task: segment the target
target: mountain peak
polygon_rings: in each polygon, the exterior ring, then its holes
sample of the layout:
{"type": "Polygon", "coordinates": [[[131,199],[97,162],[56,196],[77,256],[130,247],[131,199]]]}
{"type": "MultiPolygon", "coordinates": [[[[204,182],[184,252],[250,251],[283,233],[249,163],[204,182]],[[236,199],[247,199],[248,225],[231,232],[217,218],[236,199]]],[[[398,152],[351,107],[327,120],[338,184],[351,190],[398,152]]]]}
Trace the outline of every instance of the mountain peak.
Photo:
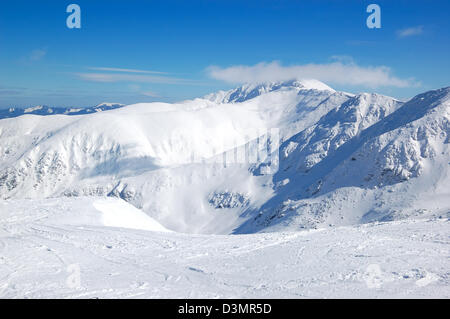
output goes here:
{"type": "Polygon", "coordinates": [[[99,104],[94,107],[107,107],[120,106],[124,106],[124,104],[117,103],[103,102],[99,104]]]}
{"type": "Polygon", "coordinates": [[[298,87],[303,89],[312,90],[322,90],[335,92],[335,90],[324,83],[318,80],[312,79],[303,79],[301,80],[297,80],[285,82],[286,84],[291,83],[293,87],[298,87]]]}
{"type": "Polygon", "coordinates": [[[266,93],[277,91],[299,90],[311,90],[335,92],[335,90],[320,81],[312,79],[304,79],[302,80],[295,80],[272,82],[249,83],[228,91],[221,91],[207,95],[205,98],[212,101],[220,103],[243,102],[266,93]]]}
{"type": "Polygon", "coordinates": [[[286,89],[293,88],[309,90],[323,90],[330,91],[334,92],[335,90],[330,87],[322,82],[314,79],[304,79],[300,80],[278,81],[271,82],[249,83],[242,86],[234,90],[239,90],[246,91],[258,89],[262,91],[268,91],[266,92],[274,91],[282,89],[286,89]]]}

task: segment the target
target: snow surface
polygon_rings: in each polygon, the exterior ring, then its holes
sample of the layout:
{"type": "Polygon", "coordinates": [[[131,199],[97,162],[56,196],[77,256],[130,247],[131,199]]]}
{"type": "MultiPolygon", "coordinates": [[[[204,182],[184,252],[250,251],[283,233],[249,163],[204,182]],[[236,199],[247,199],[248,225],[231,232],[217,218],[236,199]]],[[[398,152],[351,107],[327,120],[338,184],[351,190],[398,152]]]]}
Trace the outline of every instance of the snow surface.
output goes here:
{"type": "MultiPolygon", "coordinates": [[[[450,298],[449,225],[449,216],[428,220],[402,221],[296,232],[284,232],[249,235],[193,235],[144,231],[124,227],[116,228],[102,226],[94,219],[93,208],[99,202],[97,198],[60,199],[42,200],[11,200],[0,202],[0,298],[263,298],[309,298],[313,297],[394,298],[450,298]],[[70,280],[79,269],[79,282],[70,280]]],[[[121,207],[117,198],[103,201],[103,208],[121,207]]]]}

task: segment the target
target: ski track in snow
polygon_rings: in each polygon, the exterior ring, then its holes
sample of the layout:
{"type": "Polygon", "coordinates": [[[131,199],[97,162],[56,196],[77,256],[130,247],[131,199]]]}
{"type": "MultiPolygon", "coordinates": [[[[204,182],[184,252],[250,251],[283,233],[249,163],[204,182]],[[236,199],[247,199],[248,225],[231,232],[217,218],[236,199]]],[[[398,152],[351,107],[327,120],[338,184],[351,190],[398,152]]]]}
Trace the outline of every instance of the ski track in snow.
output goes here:
{"type": "MultiPolygon", "coordinates": [[[[20,201],[4,202],[0,214],[2,229],[0,236],[0,298],[195,298],[258,298],[367,297],[450,298],[449,274],[449,219],[401,221],[295,232],[265,233],[249,235],[192,235],[90,225],[66,224],[58,205],[64,199],[54,199],[56,205],[35,203],[34,209],[27,212],[27,218],[11,218],[9,211],[20,211],[20,201]],[[71,264],[80,268],[80,287],[73,287],[68,284],[71,264]],[[47,214],[44,219],[41,213],[32,213],[41,210],[42,205],[46,205],[47,214]]],[[[89,211],[79,206],[78,211],[89,211]]]]}

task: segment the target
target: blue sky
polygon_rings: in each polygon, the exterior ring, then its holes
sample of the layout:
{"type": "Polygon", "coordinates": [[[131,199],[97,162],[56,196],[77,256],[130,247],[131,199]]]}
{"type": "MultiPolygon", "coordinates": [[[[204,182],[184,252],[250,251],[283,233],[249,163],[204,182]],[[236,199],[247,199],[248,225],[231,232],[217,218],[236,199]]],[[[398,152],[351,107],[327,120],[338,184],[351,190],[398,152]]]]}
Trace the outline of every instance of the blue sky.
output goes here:
{"type": "Polygon", "coordinates": [[[450,85],[450,2],[446,0],[415,0],[365,1],[358,0],[248,1],[244,0],[162,1],[115,0],[29,1],[16,0],[0,2],[0,108],[44,104],[54,106],[90,106],[104,101],[124,103],[159,101],[175,101],[200,96],[213,91],[235,87],[245,80],[281,80],[290,77],[316,77],[336,89],[354,92],[373,91],[404,99],[424,91],[450,85]],[[76,2],[81,8],[81,29],[69,29],[66,25],[66,6],[76,2]],[[366,8],[371,2],[381,6],[381,29],[368,29],[366,8]]]}

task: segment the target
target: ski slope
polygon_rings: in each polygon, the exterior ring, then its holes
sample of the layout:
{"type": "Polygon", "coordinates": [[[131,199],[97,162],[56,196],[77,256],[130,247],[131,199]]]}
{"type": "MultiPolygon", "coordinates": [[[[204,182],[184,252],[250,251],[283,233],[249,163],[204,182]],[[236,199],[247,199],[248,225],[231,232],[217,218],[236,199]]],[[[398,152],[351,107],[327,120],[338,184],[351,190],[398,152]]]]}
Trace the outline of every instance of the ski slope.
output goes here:
{"type": "MultiPolygon", "coordinates": [[[[122,207],[123,214],[128,214],[125,203],[118,199],[81,198],[77,199],[60,198],[44,200],[11,200],[0,202],[0,298],[308,298],[450,298],[449,268],[449,214],[433,219],[411,220],[312,230],[299,232],[281,232],[247,235],[200,235],[147,231],[144,222],[141,230],[130,227],[111,227],[101,221],[106,208],[122,207]]],[[[130,214],[130,220],[139,218],[130,214]]]]}

